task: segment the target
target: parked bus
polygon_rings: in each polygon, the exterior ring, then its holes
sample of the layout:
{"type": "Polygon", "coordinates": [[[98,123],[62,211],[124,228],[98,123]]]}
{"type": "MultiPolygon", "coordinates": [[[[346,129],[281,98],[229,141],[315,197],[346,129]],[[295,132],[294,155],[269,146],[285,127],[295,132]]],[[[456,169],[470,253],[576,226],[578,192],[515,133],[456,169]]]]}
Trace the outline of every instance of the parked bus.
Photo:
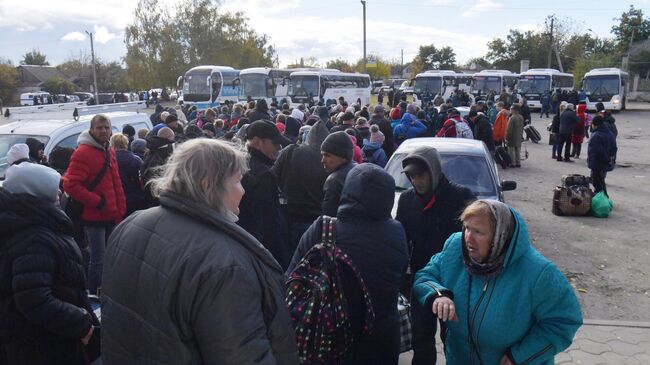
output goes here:
{"type": "Polygon", "coordinates": [[[422,100],[434,100],[437,95],[441,95],[444,100],[451,97],[453,93],[456,89],[464,90],[469,93],[471,89],[472,74],[460,73],[450,70],[430,70],[416,75],[413,91],[414,95],[414,102],[420,106],[422,100]]]}
{"type": "Polygon", "coordinates": [[[218,106],[225,101],[229,100],[234,102],[238,101],[239,88],[235,81],[239,75],[239,71],[227,66],[217,66],[207,65],[192,68],[186,72],[184,76],[180,76],[177,80],[177,87],[183,90],[184,103],[194,105],[200,110],[218,106]]]}
{"type": "Polygon", "coordinates": [[[611,110],[624,110],[626,107],[626,100],[629,90],[629,77],[628,73],[617,68],[595,68],[586,73],[581,83],[581,89],[587,94],[587,106],[588,110],[595,110],[597,102],[602,102],[605,108],[611,110]]]}
{"type": "Polygon", "coordinates": [[[512,72],[507,70],[484,70],[477,73],[472,76],[473,82],[472,80],[471,92],[475,99],[484,99],[487,94],[493,91],[497,97],[505,90],[509,93],[513,92],[518,81],[518,74],[512,72]]]}
{"type": "Polygon", "coordinates": [[[541,108],[541,104],[540,99],[544,92],[548,92],[552,94],[554,90],[560,89],[561,90],[572,91],[574,88],[574,75],[567,73],[563,73],[555,69],[539,68],[533,68],[520,74],[517,86],[518,92],[521,96],[526,96],[527,103],[530,108],[541,108]]]}
{"type": "Polygon", "coordinates": [[[371,80],[369,74],[348,73],[344,73],[337,70],[318,70],[316,71],[299,71],[291,73],[290,77],[289,94],[292,106],[296,106],[303,103],[308,104],[314,104],[322,100],[324,103],[329,100],[335,100],[342,96],[350,105],[360,99],[362,105],[366,105],[370,103],[371,80]]]}
{"type": "Polygon", "coordinates": [[[273,99],[280,101],[288,96],[289,80],[290,74],[296,70],[290,69],[280,69],[264,67],[258,67],[241,70],[239,76],[239,93],[238,100],[245,103],[249,98],[256,100],[264,98],[270,104],[273,99]]]}

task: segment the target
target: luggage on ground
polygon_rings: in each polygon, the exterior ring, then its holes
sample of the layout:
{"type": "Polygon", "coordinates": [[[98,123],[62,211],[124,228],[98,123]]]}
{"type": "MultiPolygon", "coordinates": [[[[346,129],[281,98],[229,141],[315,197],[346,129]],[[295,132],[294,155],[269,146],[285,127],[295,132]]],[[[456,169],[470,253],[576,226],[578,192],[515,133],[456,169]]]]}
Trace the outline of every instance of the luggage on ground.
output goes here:
{"type": "Polygon", "coordinates": [[[591,212],[594,217],[605,218],[609,217],[613,207],[613,203],[606,194],[602,190],[593,196],[591,204],[591,212]]]}
{"type": "Polygon", "coordinates": [[[397,305],[400,318],[400,353],[403,353],[412,350],[412,336],[411,325],[410,304],[406,297],[400,293],[398,299],[398,303],[397,305]]]}
{"type": "Polygon", "coordinates": [[[593,192],[590,187],[591,178],[587,176],[575,174],[561,176],[562,186],[558,186],[554,189],[552,208],[552,213],[559,216],[582,216],[586,215],[590,212],[591,208],[593,192]]]}
{"type": "Polygon", "coordinates": [[[530,139],[533,143],[537,143],[541,140],[541,136],[539,132],[532,124],[527,124],[529,125],[524,126],[524,131],[528,139],[530,139]]]}
{"type": "Polygon", "coordinates": [[[495,161],[504,169],[512,165],[512,161],[506,147],[502,146],[497,146],[495,149],[495,161]]]}

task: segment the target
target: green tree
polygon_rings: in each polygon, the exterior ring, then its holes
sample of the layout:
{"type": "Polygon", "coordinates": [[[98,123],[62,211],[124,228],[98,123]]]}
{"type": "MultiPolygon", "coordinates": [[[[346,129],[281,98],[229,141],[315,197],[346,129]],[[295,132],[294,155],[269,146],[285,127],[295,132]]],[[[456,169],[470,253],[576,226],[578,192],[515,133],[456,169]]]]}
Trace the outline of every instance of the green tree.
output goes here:
{"type": "Polygon", "coordinates": [[[432,44],[429,45],[421,46],[420,45],[418,54],[414,59],[411,68],[413,76],[416,74],[426,70],[437,69],[457,69],[456,56],[452,48],[447,46],[441,48],[437,48],[432,44]]]}
{"type": "MultiPolygon", "coordinates": [[[[380,57],[375,55],[371,55],[368,59],[374,58],[375,63],[368,63],[366,66],[366,73],[370,76],[372,80],[381,80],[387,78],[391,75],[391,64],[380,57]]],[[[364,66],[364,59],[360,58],[356,63],[353,72],[363,72],[364,66]]]]}
{"type": "Polygon", "coordinates": [[[310,56],[306,58],[302,57],[297,61],[292,64],[287,65],[287,68],[291,69],[292,68],[317,68],[321,67],[320,63],[319,63],[317,58],[314,56],[310,56]]]}
{"type": "Polygon", "coordinates": [[[18,83],[18,73],[15,67],[8,61],[0,60],[0,97],[2,101],[3,106],[9,105],[16,92],[18,83]]]}
{"type": "Polygon", "coordinates": [[[629,10],[621,14],[620,18],[612,19],[619,22],[619,24],[613,26],[611,32],[613,33],[618,44],[619,50],[626,51],[629,47],[631,41],[635,42],[645,40],[650,37],[650,19],[644,18],[643,10],[634,8],[631,4],[629,10]],[[634,33],[633,39],[631,38],[634,33]]]}
{"type": "Polygon", "coordinates": [[[75,85],[68,81],[62,78],[58,77],[52,77],[45,81],[41,86],[42,90],[48,92],[52,94],[69,94],[75,91],[75,85]]]}
{"type": "Polygon", "coordinates": [[[19,61],[21,65],[31,65],[48,66],[49,62],[46,60],[46,56],[36,49],[34,49],[24,55],[23,56],[23,60],[19,61]]]}
{"type": "Polygon", "coordinates": [[[484,59],[492,63],[492,67],[499,69],[505,69],[513,71],[519,70],[521,60],[526,59],[530,61],[530,68],[546,67],[547,63],[548,41],[540,32],[529,31],[523,32],[511,29],[505,40],[500,38],[496,38],[487,43],[488,51],[484,59]]]}
{"type": "Polygon", "coordinates": [[[327,61],[326,64],[326,68],[336,69],[341,71],[344,72],[354,72],[353,66],[345,60],[336,58],[338,59],[327,61]]]}
{"type": "Polygon", "coordinates": [[[79,56],[70,58],[64,62],[56,66],[57,68],[72,80],[74,84],[78,86],[82,90],[89,90],[90,86],[93,82],[92,64],[90,55],[80,53],[79,56]]]}

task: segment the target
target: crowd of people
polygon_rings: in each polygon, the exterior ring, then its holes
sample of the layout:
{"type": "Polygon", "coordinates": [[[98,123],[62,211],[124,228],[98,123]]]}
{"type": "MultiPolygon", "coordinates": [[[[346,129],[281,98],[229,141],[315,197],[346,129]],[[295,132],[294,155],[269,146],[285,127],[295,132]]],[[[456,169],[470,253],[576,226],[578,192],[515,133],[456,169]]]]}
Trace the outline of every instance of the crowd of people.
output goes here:
{"type": "MultiPolygon", "coordinates": [[[[413,188],[401,193],[393,219],[395,181],[383,168],[401,142],[417,137],[470,138],[483,141],[490,151],[505,143],[511,151],[515,167],[519,166],[523,127],[531,119],[521,111],[526,102],[509,106],[502,101],[478,102],[463,118],[450,99],[436,107],[432,100],[418,107],[403,98],[393,106],[348,104],[343,98],[311,107],[282,105],[262,99],[245,105],[227,104],[215,109],[199,110],[190,106],[168,108],[158,105],[150,118],[154,127],[151,131],[125,126],[122,133],[112,133],[110,117],[99,114],[92,118],[89,129],[80,134],[77,149],[55,150],[47,161],[41,145],[33,141],[11,147],[4,186],[0,188],[1,250],[0,263],[1,341],[0,364],[86,364],[85,349],[99,323],[90,307],[86,293],[101,297],[102,362],[107,365],[144,363],[304,364],[309,346],[332,347],[332,343],[313,343],[294,330],[300,309],[287,307],[285,280],[304,266],[304,259],[324,241],[326,217],[335,217],[334,240],[359,275],[340,273],[345,313],[351,333],[340,364],[397,364],[400,351],[400,319],[396,304],[401,291],[411,299],[413,364],[436,364],[435,335],[440,324],[448,364],[551,364],[555,355],[569,346],[582,321],[579,304],[567,280],[555,266],[532,247],[524,220],[515,209],[499,201],[477,200],[470,190],[452,182],[443,174],[440,156],[434,147],[418,147],[406,156],[401,165],[413,188]],[[369,298],[371,309],[360,298],[369,298]]],[[[598,115],[591,120],[589,164],[604,189],[605,162],[614,118],[598,115]]],[[[566,138],[569,104],[558,118],[560,139],[568,146],[566,138]]],[[[326,302],[309,307],[308,316],[333,303],[326,302]]],[[[553,156],[560,156],[563,146],[558,144],[553,156]]],[[[341,318],[317,318],[327,323],[341,318]]]]}

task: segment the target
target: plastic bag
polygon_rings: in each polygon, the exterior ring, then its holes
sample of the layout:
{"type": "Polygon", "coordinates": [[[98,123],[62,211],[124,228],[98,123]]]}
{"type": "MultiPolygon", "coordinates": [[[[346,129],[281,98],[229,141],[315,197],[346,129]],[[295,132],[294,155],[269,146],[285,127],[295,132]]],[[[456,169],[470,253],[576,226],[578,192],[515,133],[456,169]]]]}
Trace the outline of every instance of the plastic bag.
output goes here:
{"type": "Polygon", "coordinates": [[[592,215],[599,218],[608,218],[613,208],[613,203],[602,190],[593,196],[591,205],[592,215]]]}

